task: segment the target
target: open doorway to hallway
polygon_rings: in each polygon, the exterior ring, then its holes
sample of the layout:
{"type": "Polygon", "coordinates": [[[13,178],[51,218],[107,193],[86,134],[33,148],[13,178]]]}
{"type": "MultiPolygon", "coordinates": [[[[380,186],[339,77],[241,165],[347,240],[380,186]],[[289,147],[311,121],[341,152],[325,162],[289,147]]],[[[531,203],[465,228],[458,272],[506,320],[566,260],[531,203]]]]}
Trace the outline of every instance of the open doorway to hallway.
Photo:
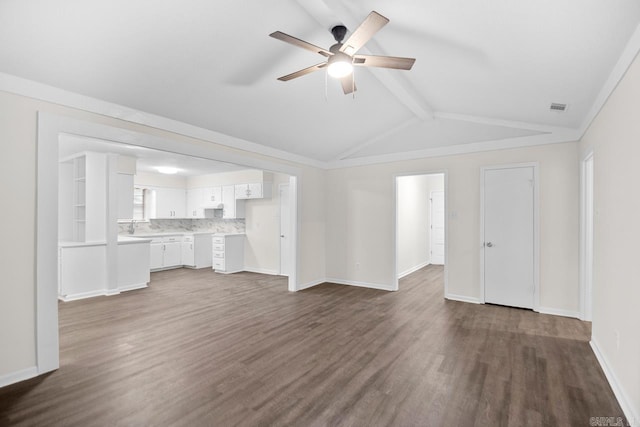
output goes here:
{"type": "Polygon", "coordinates": [[[446,265],[446,205],[445,172],[400,176],[396,177],[396,279],[398,280],[429,265],[446,265]]]}

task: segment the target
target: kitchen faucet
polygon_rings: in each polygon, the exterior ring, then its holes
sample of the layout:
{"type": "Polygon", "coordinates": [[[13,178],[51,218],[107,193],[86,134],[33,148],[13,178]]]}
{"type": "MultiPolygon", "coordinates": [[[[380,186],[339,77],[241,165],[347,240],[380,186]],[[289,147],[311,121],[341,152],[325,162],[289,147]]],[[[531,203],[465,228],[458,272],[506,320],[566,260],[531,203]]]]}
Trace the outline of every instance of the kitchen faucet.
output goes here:
{"type": "Polygon", "coordinates": [[[132,219],[129,225],[128,230],[129,234],[134,234],[136,226],[136,220],[134,220],[132,219]]]}

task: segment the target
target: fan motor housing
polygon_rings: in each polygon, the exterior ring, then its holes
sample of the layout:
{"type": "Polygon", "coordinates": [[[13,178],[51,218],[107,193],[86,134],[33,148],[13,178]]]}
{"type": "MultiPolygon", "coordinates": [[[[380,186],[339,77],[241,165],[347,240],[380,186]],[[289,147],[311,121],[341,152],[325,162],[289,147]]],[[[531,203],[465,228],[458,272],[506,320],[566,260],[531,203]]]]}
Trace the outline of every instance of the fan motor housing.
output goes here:
{"type": "Polygon", "coordinates": [[[343,25],[336,25],[338,26],[334,26],[331,30],[332,35],[333,34],[335,40],[339,43],[341,43],[345,36],[347,31],[347,28],[343,25]]]}

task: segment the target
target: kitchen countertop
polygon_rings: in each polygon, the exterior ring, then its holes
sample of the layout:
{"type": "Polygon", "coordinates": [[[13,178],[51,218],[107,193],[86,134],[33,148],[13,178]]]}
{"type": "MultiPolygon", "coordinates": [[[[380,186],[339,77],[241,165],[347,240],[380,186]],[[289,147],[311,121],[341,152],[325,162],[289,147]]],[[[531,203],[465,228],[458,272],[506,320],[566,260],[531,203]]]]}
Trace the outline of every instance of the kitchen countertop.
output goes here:
{"type": "Polygon", "coordinates": [[[105,241],[88,242],[66,241],[59,241],[57,246],[64,248],[84,247],[99,246],[106,246],[107,242],[105,241]]]}
{"type": "Polygon", "coordinates": [[[148,238],[159,237],[172,236],[195,235],[208,235],[206,234],[212,235],[217,233],[210,231],[178,231],[176,232],[169,232],[147,233],[138,233],[132,234],[119,235],[119,237],[142,238],[148,238]]]}
{"type": "Polygon", "coordinates": [[[243,236],[246,234],[244,233],[213,233],[213,236],[223,237],[226,236],[243,236]]]}
{"type": "Polygon", "coordinates": [[[146,243],[151,242],[152,238],[136,237],[120,235],[118,237],[118,244],[127,244],[146,243]]]}

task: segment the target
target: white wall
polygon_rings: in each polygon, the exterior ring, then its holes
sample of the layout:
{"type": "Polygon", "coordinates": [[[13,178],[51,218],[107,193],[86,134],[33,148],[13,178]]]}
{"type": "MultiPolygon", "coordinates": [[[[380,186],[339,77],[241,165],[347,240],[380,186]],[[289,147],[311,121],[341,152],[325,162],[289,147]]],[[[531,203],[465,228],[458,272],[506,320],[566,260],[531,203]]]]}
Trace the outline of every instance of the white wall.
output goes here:
{"type": "MultiPolygon", "coordinates": [[[[298,201],[299,236],[298,255],[298,284],[321,282],[325,276],[324,205],[325,183],[325,172],[315,168],[283,161],[160,130],[29,98],[0,91],[0,167],[0,197],[12,206],[6,210],[0,223],[0,232],[11,244],[0,247],[0,269],[3,273],[0,297],[0,381],[35,367],[35,256],[36,172],[37,113],[42,111],[149,134],[200,147],[212,147],[219,151],[254,159],[261,159],[297,167],[300,171],[299,187],[303,192],[298,201]]],[[[51,227],[57,227],[57,218],[51,218],[51,227]]]]}
{"type": "Polygon", "coordinates": [[[365,283],[390,288],[394,281],[393,254],[394,174],[415,174],[446,170],[448,177],[448,201],[449,221],[447,257],[449,293],[471,299],[480,298],[480,193],[480,166],[527,162],[540,162],[540,297],[541,307],[554,309],[577,316],[579,308],[578,256],[579,226],[579,176],[577,160],[577,143],[564,143],[526,148],[422,159],[368,166],[339,169],[327,171],[327,243],[327,276],[342,281],[365,283]]]}
{"type": "Polygon", "coordinates": [[[610,379],[619,385],[618,398],[636,420],[636,425],[640,425],[640,311],[637,306],[640,301],[640,180],[640,121],[637,116],[640,109],[640,62],[637,58],[591,125],[580,144],[581,158],[593,149],[594,169],[594,240],[593,307],[592,341],[601,354],[610,379]]]}
{"type": "Polygon", "coordinates": [[[187,185],[187,177],[176,175],[153,173],[138,171],[134,177],[134,185],[139,186],[152,186],[182,189],[186,189],[187,185]]]}
{"type": "Polygon", "coordinates": [[[397,186],[397,266],[398,276],[402,277],[430,263],[431,259],[430,253],[431,223],[430,191],[444,191],[444,174],[433,174],[431,175],[412,175],[398,177],[397,186]]]}

